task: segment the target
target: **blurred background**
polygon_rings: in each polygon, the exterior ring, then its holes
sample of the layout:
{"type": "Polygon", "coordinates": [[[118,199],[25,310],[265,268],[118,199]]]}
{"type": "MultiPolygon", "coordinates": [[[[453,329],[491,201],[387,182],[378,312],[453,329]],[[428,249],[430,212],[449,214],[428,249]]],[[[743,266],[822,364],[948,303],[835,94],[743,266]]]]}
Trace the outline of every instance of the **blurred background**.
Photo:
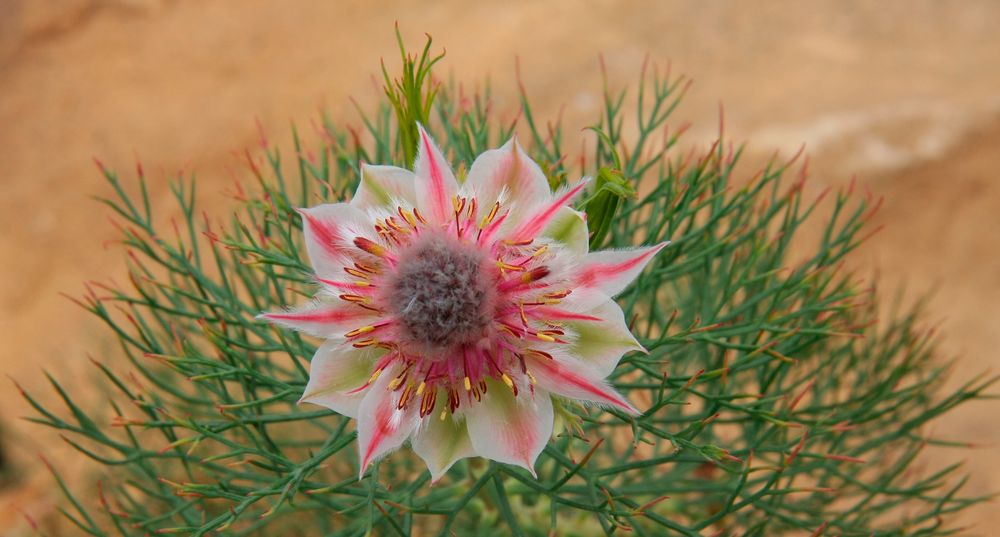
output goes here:
{"type": "MultiPolygon", "coordinates": [[[[290,150],[289,122],[306,127],[325,109],[336,121],[358,122],[350,97],[365,105],[376,100],[380,58],[398,63],[393,25],[397,20],[412,50],[422,45],[425,31],[448,53],[437,75],[452,74],[469,86],[490,76],[498,109],[511,117],[517,108],[515,57],[539,118],[554,118],[563,110],[570,147],[589,137],[577,130],[597,118],[601,87],[598,54],[603,54],[613,87],[634,84],[645,56],[695,80],[671,124],[692,123],[686,144],[704,144],[717,133],[720,104],[724,105],[727,137],[748,142],[748,159],[759,162],[776,151],[791,157],[804,143],[810,159],[811,191],[846,185],[856,174],[859,185],[886,200],[874,224],[886,227],[855,256],[856,267],[912,301],[931,291],[927,321],[943,334],[942,357],[957,358],[954,383],[1000,366],[1000,15],[999,2],[872,1],[868,2],[614,2],[606,1],[400,2],[109,0],[0,0],[0,264],[0,368],[31,391],[48,393],[41,368],[52,370],[68,383],[91,382],[86,356],[110,357],[115,351],[94,322],[59,293],[80,294],[84,281],[122,274],[122,251],[104,244],[116,235],[104,208],[90,197],[109,192],[92,161],[94,157],[131,178],[137,159],[143,163],[156,207],[170,208],[168,180],[180,172],[197,174],[205,203],[216,203],[234,177],[246,174],[234,154],[258,143],[257,120],[272,142],[290,150]]],[[[6,535],[31,534],[29,521],[54,517],[59,495],[35,454],[44,453],[62,469],[77,464],[55,436],[19,419],[31,412],[10,384],[0,392],[1,476],[0,525],[6,535]]],[[[975,443],[974,451],[929,453],[928,464],[961,456],[972,476],[966,492],[977,494],[1000,490],[1000,422],[995,404],[966,405],[937,423],[937,437],[975,443]]],[[[1000,523],[1000,513],[986,505],[964,517],[977,534],[989,535],[1000,523]]],[[[222,217],[225,204],[207,209],[222,217]]]]}

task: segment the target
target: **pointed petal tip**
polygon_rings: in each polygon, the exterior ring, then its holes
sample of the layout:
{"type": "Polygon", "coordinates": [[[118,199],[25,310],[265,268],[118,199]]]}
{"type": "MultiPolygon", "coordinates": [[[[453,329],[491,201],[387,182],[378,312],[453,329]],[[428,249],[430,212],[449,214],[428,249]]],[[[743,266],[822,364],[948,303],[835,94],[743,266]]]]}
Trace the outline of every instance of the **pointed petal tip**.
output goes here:
{"type": "Polygon", "coordinates": [[[622,407],[622,410],[628,414],[633,417],[637,417],[643,414],[627,400],[623,396],[623,400],[626,406],[622,407]]]}
{"type": "Polygon", "coordinates": [[[362,460],[358,476],[359,481],[364,478],[364,476],[369,466],[372,461],[371,452],[369,452],[362,460]]]}

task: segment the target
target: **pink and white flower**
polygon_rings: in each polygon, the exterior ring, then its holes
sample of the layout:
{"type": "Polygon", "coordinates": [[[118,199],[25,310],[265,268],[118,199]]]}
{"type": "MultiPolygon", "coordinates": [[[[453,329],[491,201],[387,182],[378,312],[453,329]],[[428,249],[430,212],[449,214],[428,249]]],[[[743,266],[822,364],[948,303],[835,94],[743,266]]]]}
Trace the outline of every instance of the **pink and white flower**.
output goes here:
{"type": "Polygon", "coordinates": [[[587,184],[585,180],[553,194],[543,172],[514,140],[478,156],[461,184],[429,135],[421,128],[418,155],[413,172],[397,167],[362,165],[360,183],[352,201],[302,209],[306,246],[320,289],[312,305],[263,315],[267,320],[326,339],[312,359],[310,378],[300,401],[321,405],[357,420],[361,476],[372,461],[409,441],[437,481],[458,459],[480,456],[533,470],[533,464],[553,433],[553,400],[570,399],[616,408],[633,415],[639,412],[604,380],[627,351],[644,350],[628,329],[622,310],[612,298],[625,288],[665,244],[626,250],[589,253],[586,217],[569,206],[587,184]]]}

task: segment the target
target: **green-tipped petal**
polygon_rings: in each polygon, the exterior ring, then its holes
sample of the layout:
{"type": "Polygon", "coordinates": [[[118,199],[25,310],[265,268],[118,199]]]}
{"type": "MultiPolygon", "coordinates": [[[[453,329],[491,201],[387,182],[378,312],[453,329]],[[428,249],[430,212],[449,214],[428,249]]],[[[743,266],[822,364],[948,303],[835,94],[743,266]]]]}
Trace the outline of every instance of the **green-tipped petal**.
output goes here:
{"type": "Polygon", "coordinates": [[[299,402],[320,405],[351,418],[357,418],[359,406],[366,390],[359,390],[370,379],[375,360],[386,351],[377,347],[356,348],[349,343],[335,340],[328,340],[318,348],[311,361],[309,381],[299,402]]]}
{"type": "MultiPolygon", "coordinates": [[[[432,482],[438,481],[454,463],[463,458],[471,457],[475,455],[464,418],[450,413],[445,413],[443,420],[438,413],[433,413],[423,419],[414,434],[412,441],[412,448],[426,463],[431,473],[432,482]]],[[[446,405],[446,398],[443,394],[439,397],[438,408],[446,405]]]]}
{"type": "Polygon", "coordinates": [[[584,214],[564,205],[555,216],[541,232],[541,236],[566,246],[571,251],[579,255],[587,254],[589,247],[589,235],[587,222],[584,214]]]}
{"type": "Polygon", "coordinates": [[[496,461],[524,467],[535,476],[534,463],[552,435],[554,419],[550,395],[542,390],[533,394],[524,387],[517,396],[504,384],[491,379],[486,379],[488,389],[481,402],[468,405],[465,411],[470,439],[476,454],[496,461]]]}
{"type": "Polygon", "coordinates": [[[389,389],[389,385],[394,379],[395,373],[387,370],[368,388],[359,406],[358,415],[358,444],[360,463],[359,479],[363,476],[370,463],[402,445],[412,432],[419,422],[416,408],[412,407],[402,409],[396,408],[400,392],[389,389]]]}
{"type": "Polygon", "coordinates": [[[393,166],[379,166],[362,164],[360,168],[361,178],[355,194],[350,203],[351,206],[361,209],[376,207],[389,207],[394,209],[393,205],[402,202],[410,206],[416,205],[415,176],[411,171],[393,166]]]}
{"type": "Polygon", "coordinates": [[[585,363],[603,377],[609,375],[615,368],[624,354],[633,351],[646,351],[632,334],[627,325],[622,309],[615,301],[608,299],[595,308],[585,313],[600,320],[573,320],[563,321],[566,327],[570,329],[574,335],[568,352],[585,363]]]}

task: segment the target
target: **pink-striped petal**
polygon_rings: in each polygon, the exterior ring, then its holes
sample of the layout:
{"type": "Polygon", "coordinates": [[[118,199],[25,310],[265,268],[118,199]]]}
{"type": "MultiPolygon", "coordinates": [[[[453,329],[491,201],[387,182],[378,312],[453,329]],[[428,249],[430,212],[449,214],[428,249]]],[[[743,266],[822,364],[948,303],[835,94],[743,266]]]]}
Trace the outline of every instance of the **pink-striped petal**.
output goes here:
{"type": "Polygon", "coordinates": [[[363,209],[374,207],[387,207],[394,211],[398,202],[404,202],[413,207],[416,203],[415,176],[411,171],[399,167],[361,164],[360,169],[361,178],[354,196],[350,202],[351,206],[363,209]]]}
{"type": "Polygon", "coordinates": [[[458,184],[449,164],[435,143],[426,132],[423,126],[419,126],[418,155],[414,165],[415,179],[415,193],[418,209],[431,221],[439,224],[446,221],[450,218],[453,211],[452,199],[458,190],[458,184]]]}
{"type": "Polygon", "coordinates": [[[664,242],[654,246],[622,250],[612,250],[589,253],[582,257],[582,262],[570,277],[572,292],[568,299],[578,310],[583,311],[597,306],[606,300],[619,294],[636,278],[657,253],[669,243],[664,242]]]}
{"type": "Polygon", "coordinates": [[[553,197],[551,202],[535,208],[530,214],[526,215],[526,220],[522,221],[506,238],[511,241],[516,242],[536,238],[556,216],[562,208],[569,205],[575,196],[580,193],[589,181],[586,178],[571,188],[553,197]]]}
{"type": "Polygon", "coordinates": [[[357,420],[359,406],[366,391],[356,389],[364,385],[371,377],[375,361],[387,351],[375,346],[356,348],[348,342],[333,340],[328,340],[318,348],[311,361],[309,379],[299,403],[309,403],[319,405],[357,420]]]}
{"type": "Polygon", "coordinates": [[[417,408],[413,405],[401,410],[396,407],[401,391],[390,390],[389,386],[395,375],[386,369],[368,389],[361,402],[358,413],[358,444],[360,464],[359,480],[363,476],[370,463],[402,445],[419,423],[417,408]]]}
{"type": "Polygon", "coordinates": [[[554,415],[550,396],[543,391],[537,391],[533,394],[524,388],[516,397],[506,385],[491,379],[486,379],[488,391],[479,403],[469,405],[465,412],[470,439],[476,454],[496,461],[524,467],[535,476],[534,463],[552,435],[554,415]]]}
{"type": "Polygon", "coordinates": [[[257,317],[274,323],[318,337],[339,339],[351,330],[368,324],[377,314],[373,311],[362,308],[356,305],[340,302],[333,303],[316,303],[306,306],[281,312],[267,312],[257,317]]]}
{"type": "Polygon", "coordinates": [[[351,255],[355,248],[353,242],[356,237],[370,235],[371,222],[361,210],[346,203],[335,204],[326,204],[306,209],[298,209],[303,219],[305,243],[311,264],[318,277],[335,279],[343,276],[343,267],[352,265],[351,255]]]}
{"type": "MultiPolygon", "coordinates": [[[[463,458],[471,457],[475,455],[464,418],[447,413],[444,420],[440,419],[438,413],[433,413],[423,419],[416,429],[411,443],[413,449],[426,463],[431,473],[432,483],[437,482],[455,462],[463,458]]],[[[447,404],[443,391],[438,402],[439,408],[447,404]]]]}
{"type": "Polygon", "coordinates": [[[517,221],[520,215],[534,206],[548,202],[552,196],[548,181],[543,171],[524,151],[516,139],[512,138],[500,148],[484,152],[476,158],[469,170],[465,185],[475,196],[480,207],[488,210],[498,200],[511,211],[511,219],[517,221]]]}
{"type": "Polygon", "coordinates": [[[539,386],[545,390],[572,399],[594,402],[600,405],[617,408],[633,415],[640,414],[626,399],[602,380],[602,376],[593,369],[579,361],[563,354],[553,354],[551,358],[529,354],[526,359],[528,369],[535,377],[539,386]]]}

